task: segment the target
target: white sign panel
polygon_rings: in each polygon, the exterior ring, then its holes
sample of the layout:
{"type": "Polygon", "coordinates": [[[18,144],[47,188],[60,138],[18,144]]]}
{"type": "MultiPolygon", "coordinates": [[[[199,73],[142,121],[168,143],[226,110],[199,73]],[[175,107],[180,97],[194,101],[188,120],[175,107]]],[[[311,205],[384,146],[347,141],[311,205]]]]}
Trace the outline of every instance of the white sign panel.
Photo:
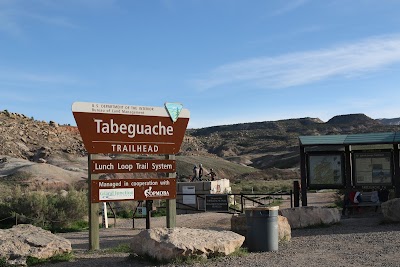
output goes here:
{"type": "Polygon", "coordinates": [[[195,193],[195,186],[183,186],[182,189],[182,193],[185,194],[194,194],[192,195],[183,195],[183,204],[191,205],[195,205],[196,203],[196,195],[194,195],[195,193]]]}
{"type": "MultiPolygon", "coordinates": [[[[93,103],[91,102],[74,102],[72,106],[72,112],[97,113],[107,114],[128,115],[150,116],[161,117],[170,117],[169,111],[164,107],[137,106],[130,105],[116,104],[93,103]]],[[[185,109],[181,109],[178,114],[179,118],[189,118],[190,114],[189,110],[185,109]]]]}
{"type": "Polygon", "coordinates": [[[99,200],[101,201],[114,200],[133,200],[134,198],[134,188],[115,188],[111,189],[99,189],[99,200]]]}

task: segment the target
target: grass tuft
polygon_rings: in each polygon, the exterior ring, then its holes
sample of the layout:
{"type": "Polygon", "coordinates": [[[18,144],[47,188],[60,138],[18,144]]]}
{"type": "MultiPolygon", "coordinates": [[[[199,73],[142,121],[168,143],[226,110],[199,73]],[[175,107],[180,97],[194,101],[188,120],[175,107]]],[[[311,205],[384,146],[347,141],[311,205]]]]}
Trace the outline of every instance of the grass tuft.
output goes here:
{"type": "Polygon", "coordinates": [[[71,226],[59,228],[49,229],[47,230],[51,230],[54,233],[64,233],[75,232],[79,232],[84,231],[89,229],[89,225],[87,221],[81,220],[73,222],[72,222],[71,226]]]}
{"type": "Polygon", "coordinates": [[[125,243],[121,243],[123,244],[120,244],[116,247],[105,250],[105,252],[123,253],[131,253],[131,249],[129,244],[125,243]]]}
{"type": "Polygon", "coordinates": [[[238,247],[240,248],[237,248],[234,252],[229,255],[229,256],[240,257],[244,257],[248,255],[249,254],[248,249],[243,247],[238,247]]]}
{"type": "Polygon", "coordinates": [[[33,266],[46,263],[52,263],[67,262],[73,260],[74,257],[72,253],[65,253],[63,254],[58,254],[52,257],[45,259],[40,259],[33,257],[28,256],[27,261],[26,261],[28,266],[33,266]]]}
{"type": "Polygon", "coordinates": [[[7,263],[7,262],[6,258],[2,257],[0,259],[0,267],[10,267],[11,265],[7,263]]]}

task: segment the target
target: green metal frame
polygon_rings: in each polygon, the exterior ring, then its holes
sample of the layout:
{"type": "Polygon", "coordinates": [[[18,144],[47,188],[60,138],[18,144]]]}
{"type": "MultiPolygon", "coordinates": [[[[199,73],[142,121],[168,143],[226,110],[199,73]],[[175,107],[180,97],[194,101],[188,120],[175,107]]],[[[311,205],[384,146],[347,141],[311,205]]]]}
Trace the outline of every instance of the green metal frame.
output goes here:
{"type": "MultiPolygon", "coordinates": [[[[377,184],[376,186],[382,186],[394,188],[396,197],[400,197],[400,168],[399,164],[400,158],[399,152],[400,136],[400,132],[387,132],[383,133],[370,133],[358,134],[336,135],[306,136],[299,136],[300,156],[301,185],[302,197],[302,205],[307,207],[307,189],[311,189],[311,188],[308,182],[308,155],[311,155],[315,153],[332,153],[333,151],[337,153],[343,153],[345,162],[344,181],[343,189],[349,190],[353,188],[363,188],[365,185],[358,185],[354,183],[353,174],[354,176],[353,169],[354,164],[353,153],[352,147],[358,147],[360,148],[355,150],[370,151],[391,151],[393,160],[392,165],[393,185],[383,184],[377,184]],[[387,149],[382,149],[383,146],[387,149]]],[[[314,189],[322,188],[325,185],[316,185],[314,189]]],[[[324,188],[338,188],[337,185],[330,187],[328,185],[324,188]]],[[[374,185],[367,185],[370,188],[374,185]]]]}

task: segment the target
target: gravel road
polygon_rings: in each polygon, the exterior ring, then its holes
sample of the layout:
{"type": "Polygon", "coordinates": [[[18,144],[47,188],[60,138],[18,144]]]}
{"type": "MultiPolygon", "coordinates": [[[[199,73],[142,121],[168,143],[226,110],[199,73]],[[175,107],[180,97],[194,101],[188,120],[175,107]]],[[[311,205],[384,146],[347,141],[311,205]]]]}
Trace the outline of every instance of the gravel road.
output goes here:
{"type": "MultiPolygon", "coordinates": [[[[164,265],[168,266],[215,266],[219,267],[234,266],[319,266],[350,266],[354,267],[361,266],[400,266],[400,224],[383,224],[381,213],[363,212],[348,218],[343,218],[339,224],[328,227],[292,230],[292,240],[279,245],[279,250],[275,252],[248,253],[244,256],[230,256],[222,258],[211,259],[204,262],[187,265],[164,265]]],[[[61,267],[66,266],[87,266],[106,267],[115,266],[121,267],[134,266],[158,266],[153,263],[136,260],[128,259],[129,253],[113,253],[107,252],[107,248],[115,247],[119,244],[128,244],[130,236],[138,233],[141,229],[132,229],[132,220],[119,220],[116,228],[100,229],[100,243],[101,251],[88,252],[88,232],[60,234],[72,242],[75,258],[74,262],[65,262],[54,264],[47,264],[43,266],[61,267]]],[[[177,227],[183,227],[204,228],[218,230],[230,229],[230,221],[231,215],[214,213],[200,213],[191,215],[179,215],[177,219],[177,227]]],[[[165,217],[152,219],[152,227],[165,227],[165,217]]],[[[137,228],[145,228],[144,220],[137,220],[135,224],[137,228]]]]}

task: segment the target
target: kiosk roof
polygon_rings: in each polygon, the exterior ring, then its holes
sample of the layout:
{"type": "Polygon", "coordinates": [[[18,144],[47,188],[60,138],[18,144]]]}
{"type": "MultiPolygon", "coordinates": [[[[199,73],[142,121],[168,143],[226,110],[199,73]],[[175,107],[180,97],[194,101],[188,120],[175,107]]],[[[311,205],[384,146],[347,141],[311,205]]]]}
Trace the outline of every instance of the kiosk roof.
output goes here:
{"type": "Polygon", "coordinates": [[[369,133],[359,134],[337,135],[303,136],[299,136],[300,145],[304,146],[327,145],[356,145],[379,144],[396,144],[400,143],[400,132],[387,132],[383,133],[369,133]]]}

